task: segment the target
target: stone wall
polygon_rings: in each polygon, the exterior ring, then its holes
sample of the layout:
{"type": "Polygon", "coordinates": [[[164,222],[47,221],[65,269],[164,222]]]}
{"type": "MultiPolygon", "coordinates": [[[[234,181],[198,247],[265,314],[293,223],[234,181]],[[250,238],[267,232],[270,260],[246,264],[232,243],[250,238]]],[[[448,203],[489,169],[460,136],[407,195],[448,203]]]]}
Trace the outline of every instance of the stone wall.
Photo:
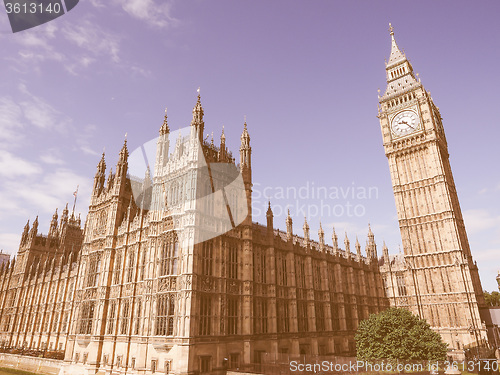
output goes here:
{"type": "Polygon", "coordinates": [[[36,357],[31,357],[11,354],[1,353],[0,356],[0,367],[10,368],[33,372],[39,374],[50,375],[54,374],[55,375],[59,374],[60,370],[63,366],[64,362],[60,360],[56,360],[36,357]]]}

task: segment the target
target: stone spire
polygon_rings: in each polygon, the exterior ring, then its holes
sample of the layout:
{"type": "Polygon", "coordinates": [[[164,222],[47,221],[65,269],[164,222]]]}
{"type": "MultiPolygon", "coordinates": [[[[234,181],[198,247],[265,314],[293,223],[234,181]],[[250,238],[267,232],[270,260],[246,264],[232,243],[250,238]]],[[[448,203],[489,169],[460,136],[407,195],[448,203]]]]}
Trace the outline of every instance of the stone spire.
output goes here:
{"type": "Polygon", "coordinates": [[[49,233],[50,236],[55,236],[57,231],[58,218],[57,207],[53,215],[50,226],[49,233]]]}
{"type": "Polygon", "coordinates": [[[368,224],[368,233],[367,237],[368,237],[365,250],[368,259],[376,259],[377,257],[376,242],[375,244],[374,236],[373,232],[372,232],[370,224],[368,224]]]}
{"type": "Polygon", "coordinates": [[[93,194],[98,195],[99,195],[102,190],[104,186],[105,176],[106,165],[105,160],[105,153],[103,152],[100,160],[97,166],[97,169],[96,174],[94,179],[93,194]]]}
{"type": "Polygon", "coordinates": [[[106,169],[105,156],[105,152],[103,151],[101,159],[98,164],[97,168],[97,172],[103,174],[104,174],[106,169]]]}
{"type": "Polygon", "coordinates": [[[165,108],[165,112],[164,119],[162,126],[160,128],[159,133],[161,135],[159,136],[168,134],[170,131],[167,120],[167,108],[165,108]]]}
{"type": "Polygon", "coordinates": [[[338,253],[339,248],[338,247],[338,236],[336,234],[334,226],[332,227],[333,231],[332,235],[333,251],[334,255],[337,255],[338,253]]]}
{"type": "Polygon", "coordinates": [[[159,176],[164,173],[163,169],[167,163],[169,158],[169,149],[170,145],[169,136],[170,130],[168,126],[167,119],[167,109],[165,109],[165,114],[163,123],[159,131],[159,136],[157,140],[156,156],[155,165],[154,175],[159,176]]]}
{"type": "Polygon", "coordinates": [[[244,128],[243,132],[241,136],[240,155],[240,165],[243,167],[251,168],[251,156],[250,137],[247,128],[247,124],[245,120],[244,124],[244,128]]]}
{"type": "Polygon", "coordinates": [[[397,95],[407,90],[411,87],[416,87],[418,83],[414,75],[412,66],[402,51],[399,48],[395,40],[394,33],[394,29],[390,23],[391,47],[391,52],[389,60],[386,64],[387,86],[384,96],[397,95]]]}
{"type": "Polygon", "coordinates": [[[305,216],[304,226],[303,224],[304,236],[304,244],[306,248],[309,246],[310,240],[309,226],[307,222],[307,221],[305,216]]]}
{"type": "Polygon", "coordinates": [[[33,223],[32,230],[31,228],[30,234],[34,234],[35,236],[37,233],[39,221],[38,223],[38,215],[37,215],[33,223]]]}
{"type": "Polygon", "coordinates": [[[30,220],[28,220],[24,228],[21,240],[21,245],[25,243],[29,233],[30,228],[29,221],[30,220]]]}
{"type": "Polygon", "coordinates": [[[114,177],[112,172],[112,168],[110,168],[107,181],[107,188],[108,190],[111,189],[111,188],[113,184],[114,177]]]}
{"type": "Polygon", "coordinates": [[[119,163],[125,163],[128,161],[129,151],[128,153],[127,142],[127,133],[125,136],[124,143],[120,151],[119,156],[119,163]]]}
{"type": "Polygon", "coordinates": [[[357,235],[356,237],[355,247],[356,251],[357,261],[360,262],[362,258],[361,250],[361,246],[359,242],[357,235]]]}
{"type": "Polygon", "coordinates": [[[351,259],[350,245],[350,241],[349,240],[346,231],[345,233],[345,237],[344,242],[346,254],[346,257],[349,259],[351,259]]]}
{"type": "Polygon", "coordinates": [[[129,154],[127,146],[127,134],[125,134],[124,144],[123,145],[121,150],[120,150],[118,163],[117,163],[115,179],[117,185],[118,184],[123,181],[126,177],[128,166],[128,158],[129,154]]]}
{"type": "Polygon", "coordinates": [[[384,263],[388,264],[390,260],[389,257],[388,249],[384,240],[383,245],[383,255],[384,263]]]}
{"type": "Polygon", "coordinates": [[[288,241],[292,241],[293,237],[293,223],[292,219],[290,215],[290,211],[288,208],[288,211],[286,221],[287,239],[288,241]]]}
{"type": "Polygon", "coordinates": [[[65,209],[63,211],[61,218],[61,227],[64,223],[65,225],[68,221],[68,216],[69,212],[68,207],[68,203],[66,203],[65,209]]]}
{"type": "Polygon", "coordinates": [[[273,213],[270,202],[269,200],[268,204],[268,208],[266,214],[268,226],[271,226],[272,228],[272,223],[273,213]],[[269,221],[269,220],[271,219],[271,225],[269,221]]]}
{"type": "Polygon", "coordinates": [[[388,62],[387,61],[387,66],[390,66],[395,65],[402,62],[402,61],[406,60],[406,56],[405,55],[399,48],[396,42],[394,35],[394,29],[391,24],[390,22],[389,24],[389,28],[391,39],[391,51],[388,62]]]}
{"type": "Polygon", "coordinates": [[[274,228],[273,227],[273,213],[270,202],[269,200],[268,204],[268,208],[266,213],[267,223],[267,230],[269,235],[271,236],[273,233],[274,228]]]}
{"type": "Polygon", "coordinates": [[[219,158],[220,161],[225,161],[226,159],[227,154],[226,143],[226,139],[224,131],[224,126],[222,126],[222,131],[220,139],[219,158]]]}
{"type": "Polygon", "coordinates": [[[319,243],[319,248],[321,252],[323,252],[325,248],[325,242],[324,233],[320,220],[318,233],[319,243]]]}
{"type": "Polygon", "coordinates": [[[191,124],[195,133],[200,141],[201,142],[203,141],[204,125],[204,111],[201,102],[200,88],[198,88],[197,93],[198,91],[197,101],[193,109],[192,114],[193,116],[191,124]]]}

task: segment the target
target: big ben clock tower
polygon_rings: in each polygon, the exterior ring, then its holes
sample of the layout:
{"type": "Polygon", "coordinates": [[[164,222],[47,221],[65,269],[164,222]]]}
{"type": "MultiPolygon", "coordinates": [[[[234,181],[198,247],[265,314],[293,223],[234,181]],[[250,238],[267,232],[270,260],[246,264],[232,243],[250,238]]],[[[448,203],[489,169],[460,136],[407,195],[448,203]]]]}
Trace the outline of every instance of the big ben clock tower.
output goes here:
{"type": "Polygon", "coordinates": [[[385,93],[379,97],[379,118],[382,132],[384,148],[389,164],[404,252],[404,257],[395,257],[381,268],[391,303],[397,306],[406,308],[428,321],[432,328],[442,335],[450,350],[459,353],[466,349],[484,345],[487,339],[480,315],[480,310],[485,304],[477,267],[472,258],[449,160],[448,147],[440,113],[430,94],[415,75],[411,64],[396,43],[392,26],[390,26],[391,44],[391,55],[386,63],[387,85],[385,93]]]}

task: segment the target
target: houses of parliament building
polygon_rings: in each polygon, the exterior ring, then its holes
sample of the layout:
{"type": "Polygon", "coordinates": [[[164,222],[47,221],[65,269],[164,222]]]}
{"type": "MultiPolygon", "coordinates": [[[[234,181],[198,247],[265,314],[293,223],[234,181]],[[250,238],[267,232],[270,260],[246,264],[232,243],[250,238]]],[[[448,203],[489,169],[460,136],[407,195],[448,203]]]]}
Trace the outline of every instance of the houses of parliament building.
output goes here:
{"type": "Polygon", "coordinates": [[[294,234],[291,215],[286,218],[286,231],[275,230],[271,202],[268,209],[266,226],[252,221],[252,151],[246,121],[241,136],[239,165],[227,148],[223,132],[218,147],[204,138],[204,112],[199,94],[193,112],[190,127],[176,136],[169,129],[166,113],[154,146],[154,153],[140,169],[137,156],[129,153],[125,140],[114,171],[107,169],[104,153],[97,166],[88,214],[83,227],[80,218],[66,208],[54,213],[47,236],[38,232],[38,219],[25,225],[16,259],[0,267],[0,343],[1,347],[64,353],[64,363],[83,373],[102,374],[200,374],[227,368],[244,370],[278,355],[355,355],[354,335],[360,321],[393,305],[406,308],[428,321],[454,352],[487,343],[488,339],[482,316],[485,305],[478,273],[471,254],[450,167],[446,139],[438,108],[413,72],[411,64],[397,46],[391,28],[391,55],[386,65],[387,91],[379,97],[379,113],[384,149],[388,157],[403,244],[404,254],[390,256],[385,246],[379,259],[372,229],[368,233],[364,254],[357,238],[352,250],[346,234],[343,249],[334,229],[331,244],[327,244],[320,224],[317,241],[311,240],[309,224],[304,221],[302,234],[294,234]]]}

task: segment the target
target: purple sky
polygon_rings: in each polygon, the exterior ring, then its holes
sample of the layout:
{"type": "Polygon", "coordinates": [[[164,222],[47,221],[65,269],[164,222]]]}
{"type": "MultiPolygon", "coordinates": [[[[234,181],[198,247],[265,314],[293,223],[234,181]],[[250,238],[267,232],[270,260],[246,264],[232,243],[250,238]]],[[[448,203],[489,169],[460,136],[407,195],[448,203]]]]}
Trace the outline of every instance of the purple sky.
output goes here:
{"type": "Polygon", "coordinates": [[[495,290],[495,277],[500,266],[500,178],[498,174],[500,123],[498,115],[500,39],[500,2],[440,1],[232,1],[84,0],[70,13],[38,28],[12,35],[4,9],[0,17],[1,58],[0,89],[0,249],[15,254],[25,221],[40,215],[40,230],[46,234],[54,209],[72,201],[74,188],[81,185],[77,210],[86,214],[92,180],[102,150],[105,146],[108,166],[114,166],[126,132],[130,151],[157,136],[167,105],[171,130],[188,126],[199,85],[205,112],[206,131],[218,139],[223,124],[229,146],[236,155],[246,114],[253,152],[254,220],[265,223],[266,192],[275,210],[275,227],[285,230],[285,207],[291,205],[295,232],[301,234],[305,210],[313,238],[317,238],[320,218],[329,244],[333,224],[342,243],[346,229],[352,244],[357,234],[363,245],[370,221],[380,252],[384,239],[392,253],[398,252],[400,238],[388,166],[384,153],[377,114],[377,89],[385,90],[384,60],[390,53],[389,21],[394,25],[396,38],[442,112],[452,166],[474,258],[478,261],[484,289],[495,290]],[[315,196],[326,189],[329,196],[315,196]]]}

